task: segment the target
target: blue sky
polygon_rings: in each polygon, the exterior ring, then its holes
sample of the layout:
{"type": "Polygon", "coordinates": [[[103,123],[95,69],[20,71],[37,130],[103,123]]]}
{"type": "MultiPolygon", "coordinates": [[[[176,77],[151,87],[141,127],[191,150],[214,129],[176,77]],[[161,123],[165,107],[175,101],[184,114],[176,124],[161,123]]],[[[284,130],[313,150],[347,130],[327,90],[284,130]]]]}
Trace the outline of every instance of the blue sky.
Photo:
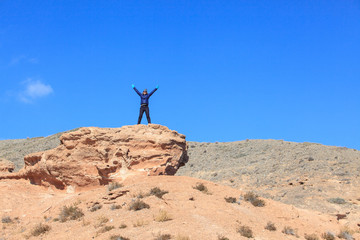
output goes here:
{"type": "Polygon", "coordinates": [[[312,142],[360,149],[360,94],[360,1],[351,0],[245,1],[240,0],[232,1],[136,1],[36,1],[1,0],[0,5],[0,139],[9,139],[51,135],[58,132],[82,126],[117,127],[136,123],[139,110],[139,98],[131,88],[133,82],[141,91],[144,87],[152,90],[157,84],[161,88],[150,98],[150,111],[153,122],[165,125],[186,135],[189,141],[234,141],[246,139],[280,139],[299,142],[312,142]]]}

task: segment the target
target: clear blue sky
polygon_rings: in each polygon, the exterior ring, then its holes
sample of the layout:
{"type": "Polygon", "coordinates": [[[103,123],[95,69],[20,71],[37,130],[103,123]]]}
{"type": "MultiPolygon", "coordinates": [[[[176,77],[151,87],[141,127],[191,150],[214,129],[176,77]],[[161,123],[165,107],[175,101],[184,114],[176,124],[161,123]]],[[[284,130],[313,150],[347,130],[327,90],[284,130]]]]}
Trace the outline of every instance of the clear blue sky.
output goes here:
{"type": "Polygon", "coordinates": [[[133,82],[141,91],[144,87],[152,90],[157,84],[161,88],[150,98],[150,111],[153,122],[165,125],[186,135],[189,141],[234,141],[246,139],[280,139],[299,142],[312,142],[360,149],[360,0],[241,1],[200,1],[136,1],[78,1],[57,0],[37,1],[1,0],[0,8],[0,139],[9,139],[51,135],[58,132],[82,126],[117,127],[136,123],[139,109],[139,98],[131,88],[133,82]]]}

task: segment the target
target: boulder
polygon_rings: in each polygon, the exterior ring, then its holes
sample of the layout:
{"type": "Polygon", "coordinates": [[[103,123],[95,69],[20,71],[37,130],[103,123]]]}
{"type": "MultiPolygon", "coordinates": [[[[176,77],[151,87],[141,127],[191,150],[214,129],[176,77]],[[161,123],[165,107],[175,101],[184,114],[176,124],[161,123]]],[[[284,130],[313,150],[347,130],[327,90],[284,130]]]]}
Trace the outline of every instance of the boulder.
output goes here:
{"type": "Polygon", "coordinates": [[[0,158],[0,173],[3,172],[1,173],[6,173],[14,171],[15,167],[14,163],[12,163],[12,162],[5,159],[0,158]]]}
{"type": "Polygon", "coordinates": [[[135,125],[116,128],[83,127],[75,131],[63,134],[60,139],[61,143],[57,148],[41,152],[30,154],[24,157],[25,167],[15,174],[7,178],[22,178],[29,179],[33,184],[44,185],[52,185],[59,189],[64,189],[71,185],[71,189],[77,187],[87,187],[107,184],[113,180],[120,181],[131,175],[142,175],[146,176],[165,175],[174,175],[180,166],[184,165],[188,160],[185,136],[169,129],[164,126],[153,124],[147,125],[135,125]]]}

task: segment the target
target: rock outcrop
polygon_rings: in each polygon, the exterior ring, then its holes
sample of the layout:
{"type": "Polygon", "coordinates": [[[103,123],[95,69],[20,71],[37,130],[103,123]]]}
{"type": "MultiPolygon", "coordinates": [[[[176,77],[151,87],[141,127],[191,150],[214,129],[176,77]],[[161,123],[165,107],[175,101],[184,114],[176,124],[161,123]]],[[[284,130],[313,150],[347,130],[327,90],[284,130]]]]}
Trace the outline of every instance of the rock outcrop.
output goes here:
{"type": "Polygon", "coordinates": [[[107,184],[115,179],[121,180],[131,175],[174,175],[180,166],[184,165],[188,160],[185,136],[160,125],[151,124],[149,125],[141,125],[125,126],[121,128],[106,128],[88,127],[63,134],[60,139],[61,143],[57,148],[42,152],[33,153],[24,157],[25,167],[18,172],[11,175],[0,177],[0,178],[22,178],[29,179],[33,184],[44,185],[53,185],[59,189],[64,189],[69,186],[73,187],[84,187],[102,185],[107,184]]]}
{"type": "Polygon", "coordinates": [[[7,172],[12,172],[15,168],[15,167],[14,163],[11,162],[5,159],[0,158],[0,173],[2,172],[9,173],[7,172]]]}

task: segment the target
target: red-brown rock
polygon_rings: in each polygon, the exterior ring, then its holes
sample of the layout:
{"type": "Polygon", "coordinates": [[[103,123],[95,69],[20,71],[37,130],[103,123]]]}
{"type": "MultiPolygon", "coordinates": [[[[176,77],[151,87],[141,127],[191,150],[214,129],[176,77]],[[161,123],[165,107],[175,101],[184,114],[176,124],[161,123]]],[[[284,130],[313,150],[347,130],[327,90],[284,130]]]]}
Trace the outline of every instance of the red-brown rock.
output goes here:
{"type": "Polygon", "coordinates": [[[188,159],[185,136],[169,129],[164,126],[153,124],[141,125],[126,126],[119,128],[107,128],[85,127],[75,131],[63,134],[60,139],[61,145],[54,149],[27,155],[24,159],[25,163],[25,167],[17,173],[7,178],[25,178],[30,180],[33,184],[44,185],[53,185],[60,189],[64,189],[69,186],[76,187],[81,187],[94,186],[106,184],[115,179],[121,180],[131,175],[174,175],[179,167],[186,163],[188,159]]]}
{"type": "Polygon", "coordinates": [[[5,159],[0,158],[0,172],[4,172],[6,173],[11,172],[15,169],[15,165],[12,162],[5,159]]]}

